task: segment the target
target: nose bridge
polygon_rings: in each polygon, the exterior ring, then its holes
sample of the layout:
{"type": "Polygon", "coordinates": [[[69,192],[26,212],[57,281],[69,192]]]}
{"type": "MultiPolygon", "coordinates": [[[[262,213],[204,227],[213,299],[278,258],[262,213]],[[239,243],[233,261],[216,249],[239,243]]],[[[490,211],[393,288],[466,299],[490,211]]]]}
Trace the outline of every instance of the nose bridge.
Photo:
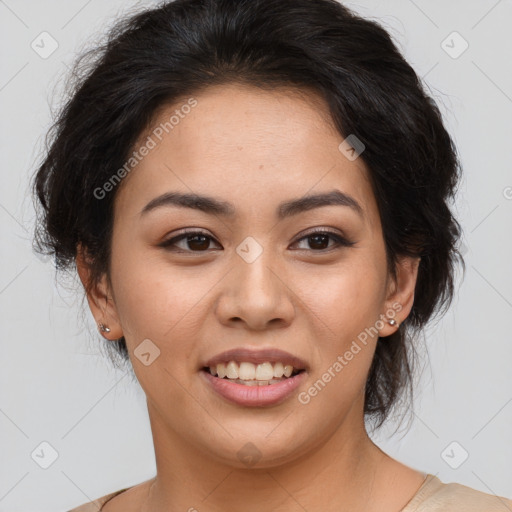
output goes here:
{"type": "Polygon", "coordinates": [[[219,312],[222,317],[223,321],[238,319],[243,321],[251,328],[264,328],[271,320],[279,319],[286,323],[290,322],[293,315],[294,310],[285,281],[284,276],[279,276],[279,263],[271,248],[264,248],[255,238],[247,237],[236,249],[232,262],[233,267],[231,274],[226,283],[227,287],[224,291],[219,312]]]}
{"type": "Polygon", "coordinates": [[[275,301],[276,297],[280,292],[278,283],[276,283],[277,277],[275,276],[276,258],[273,254],[270,246],[265,247],[253,237],[247,237],[239,245],[236,249],[237,254],[234,258],[237,292],[239,294],[246,295],[245,299],[256,298],[266,302],[270,302],[275,301]]]}

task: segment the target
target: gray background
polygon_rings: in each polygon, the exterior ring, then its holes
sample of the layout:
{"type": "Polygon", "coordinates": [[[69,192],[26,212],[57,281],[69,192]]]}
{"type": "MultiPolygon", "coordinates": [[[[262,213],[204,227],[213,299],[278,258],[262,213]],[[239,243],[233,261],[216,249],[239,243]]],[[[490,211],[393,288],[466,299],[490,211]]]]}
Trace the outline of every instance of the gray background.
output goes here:
{"type": "MultiPolygon", "coordinates": [[[[0,362],[0,511],[62,511],[125,486],[133,485],[154,476],[155,466],[151,436],[142,390],[123,371],[114,371],[105,357],[90,314],[70,281],[66,287],[56,285],[52,263],[32,254],[30,242],[34,215],[28,193],[29,178],[38,161],[44,136],[51,119],[50,104],[57,108],[61,81],[77,53],[97,39],[119,14],[153,3],[91,0],[8,0],[0,2],[1,73],[0,77],[1,151],[0,228],[2,232],[0,280],[1,355],[0,362]],[[52,54],[43,59],[40,53],[51,49],[52,40],[40,34],[46,30],[59,46],[52,54]],[[47,441],[59,456],[46,470],[40,466],[52,462],[52,448],[40,444],[47,441]]],[[[438,475],[444,482],[458,482],[489,493],[512,497],[512,382],[511,375],[512,345],[510,322],[512,315],[512,193],[511,144],[512,98],[511,45],[512,0],[453,1],[363,0],[346,4],[367,17],[379,20],[390,32],[438,102],[460,152],[465,174],[455,209],[464,229],[464,246],[468,269],[449,314],[426,331],[427,365],[419,381],[409,430],[403,427],[393,437],[394,423],[372,436],[382,449],[410,466],[438,475]]]]}

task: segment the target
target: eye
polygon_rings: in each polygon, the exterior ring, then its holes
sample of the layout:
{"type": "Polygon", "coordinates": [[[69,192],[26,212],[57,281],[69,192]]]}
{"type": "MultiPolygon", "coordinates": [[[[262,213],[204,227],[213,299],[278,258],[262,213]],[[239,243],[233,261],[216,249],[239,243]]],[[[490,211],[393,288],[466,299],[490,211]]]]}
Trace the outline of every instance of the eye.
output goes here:
{"type": "MultiPolygon", "coordinates": [[[[209,250],[211,242],[215,242],[222,250],[222,247],[215,241],[213,237],[202,231],[192,230],[188,230],[179,235],[164,241],[159,246],[171,251],[180,252],[205,252],[209,250]]],[[[343,237],[338,233],[320,228],[307,234],[292,244],[295,245],[305,241],[310,247],[299,247],[299,250],[312,250],[315,252],[327,252],[335,248],[351,246],[355,244],[355,242],[350,241],[343,237]],[[330,240],[334,243],[329,244],[330,240]]]]}
{"type": "Polygon", "coordinates": [[[164,241],[158,246],[177,252],[203,252],[208,251],[210,242],[215,240],[213,238],[204,232],[195,230],[190,230],[179,235],[164,241]],[[176,250],[175,247],[176,247],[182,250],[176,250]],[[181,247],[177,244],[181,243],[181,247]]]}
{"type": "Polygon", "coordinates": [[[353,246],[355,242],[350,241],[343,237],[338,233],[320,228],[307,234],[298,240],[295,244],[305,241],[309,247],[303,247],[298,249],[312,250],[315,252],[322,252],[331,250],[335,248],[353,246]],[[329,241],[335,241],[330,247],[329,245],[329,241]]]}

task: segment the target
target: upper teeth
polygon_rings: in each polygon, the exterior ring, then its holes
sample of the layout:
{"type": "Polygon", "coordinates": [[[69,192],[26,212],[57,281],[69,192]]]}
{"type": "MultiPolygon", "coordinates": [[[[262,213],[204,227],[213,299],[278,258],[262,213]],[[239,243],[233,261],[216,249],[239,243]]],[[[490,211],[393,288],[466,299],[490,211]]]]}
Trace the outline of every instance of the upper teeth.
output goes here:
{"type": "Polygon", "coordinates": [[[230,379],[253,380],[258,380],[267,381],[274,378],[289,377],[293,374],[293,366],[289,365],[284,365],[280,362],[274,363],[266,362],[256,365],[249,362],[243,362],[239,363],[231,361],[226,364],[220,363],[209,368],[211,374],[216,375],[220,378],[226,377],[230,379]]]}

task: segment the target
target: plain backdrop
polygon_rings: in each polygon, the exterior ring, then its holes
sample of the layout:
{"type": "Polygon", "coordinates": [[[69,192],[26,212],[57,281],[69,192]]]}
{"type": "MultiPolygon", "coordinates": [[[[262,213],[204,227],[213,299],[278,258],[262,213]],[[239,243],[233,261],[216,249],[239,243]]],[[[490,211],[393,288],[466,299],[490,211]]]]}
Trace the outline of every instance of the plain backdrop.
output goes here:
{"type": "MultiPolygon", "coordinates": [[[[155,475],[155,462],[144,394],[125,372],[113,370],[103,351],[91,317],[71,283],[66,287],[57,285],[52,262],[33,254],[31,244],[34,215],[28,185],[42,151],[44,135],[51,122],[51,106],[58,107],[62,80],[78,53],[94,42],[123,13],[155,4],[115,0],[8,0],[0,1],[1,72],[0,76],[1,170],[0,207],[1,251],[0,284],[1,353],[0,362],[0,512],[62,511],[123,487],[139,483],[155,475]]],[[[458,482],[489,493],[512,497],[512,339],[511,335],[512,301],[512,169],[511,165],[512,105],[511,36],[512,0],[451,1],[365,0],[345,4],[367,17],[380,21],[389,31],[437,101],[457,145],[465,172],[455,209],[464,230],[463,251],[468,266],[464,281],[458,280],[456,300],[448,314],[425,332],[426,367],[420,376],[409,429],[392,424],[371,435],[384,451],[417,469],[437,475],[443,482],[458,482]]]]}

